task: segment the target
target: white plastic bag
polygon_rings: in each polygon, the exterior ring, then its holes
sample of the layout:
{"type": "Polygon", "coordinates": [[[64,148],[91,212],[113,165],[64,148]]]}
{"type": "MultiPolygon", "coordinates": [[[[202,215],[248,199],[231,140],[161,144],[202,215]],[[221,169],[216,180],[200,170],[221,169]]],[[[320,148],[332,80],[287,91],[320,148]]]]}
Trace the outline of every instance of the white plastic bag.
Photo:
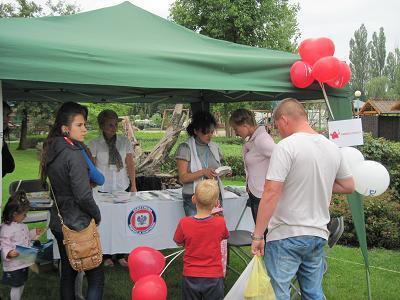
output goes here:
{"type": "Polygon", "coordinates": [[[253,258],[245,269],[232,287],[228,293],[225,297],[224,300],[243,300],[244,298],[244,293],[247,283],[248,280],[252,272],[253,266],[255,261],[255,257],[253,257],[253,258]]]}

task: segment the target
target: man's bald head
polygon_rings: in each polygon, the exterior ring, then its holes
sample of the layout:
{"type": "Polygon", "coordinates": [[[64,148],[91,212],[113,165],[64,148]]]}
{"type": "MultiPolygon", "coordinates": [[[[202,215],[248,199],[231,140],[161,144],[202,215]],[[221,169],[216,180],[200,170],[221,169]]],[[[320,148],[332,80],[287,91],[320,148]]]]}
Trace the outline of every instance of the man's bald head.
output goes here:
{"type": "Polygon", "coordinates": [[[282,115],[288,116],[295,120],[299,119],[308,120],[307,114],[302,104],[297,100],[293,98],[287,98],[280,101],[274,112],[273,117],[275,121],[279,119],[282,115]]]}

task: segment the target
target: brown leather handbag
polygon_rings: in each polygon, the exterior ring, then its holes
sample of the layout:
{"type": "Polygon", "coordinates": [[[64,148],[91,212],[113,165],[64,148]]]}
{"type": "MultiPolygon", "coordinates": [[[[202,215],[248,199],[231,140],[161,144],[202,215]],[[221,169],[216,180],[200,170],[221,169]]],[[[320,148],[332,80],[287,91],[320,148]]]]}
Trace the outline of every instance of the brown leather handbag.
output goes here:
{"type": "Polygon", "coordinates": [[[92,219],[89,226],[80,231],[76,231],[71,229],[63,223],[63,219],[60,213],[54,193],[50,184],[50,187],[62,226],[62,230],[64,237],[63,241],[70,264],[73,269],[79,272],[96,268],[102,263],[102,255],[103,255],[101,246],[100,237],[94,219],[92,219]]]}

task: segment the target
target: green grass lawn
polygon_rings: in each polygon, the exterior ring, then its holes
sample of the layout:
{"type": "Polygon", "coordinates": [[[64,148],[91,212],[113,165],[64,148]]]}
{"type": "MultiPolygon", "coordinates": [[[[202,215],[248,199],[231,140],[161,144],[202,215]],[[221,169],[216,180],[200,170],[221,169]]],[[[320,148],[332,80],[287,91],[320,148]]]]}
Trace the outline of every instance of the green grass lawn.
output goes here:
{"type": "MultiPolygon", "coordinates": [[[[367,299],[367,292],[364,267],[360,250],[355,248],[335,246],[328,256],[328,271],[324,278],[324,289],[328,299],[367,299]]],[[[398,292],[400,285],[400,251],[392,251],[381,249],[371,249],[369,253],[371,269],[372,294],[374,299],[400,299],[398,292]],[[374,268],[378,267],[395,271],[395,272],[374,268]]],[[[17,144],[12,144],[11,149],[16,162],[16,171],[3,178],[3,204],[8,196],[8,187],[10,182],[20,179],[29,179],[38,178],[38,163],[36,150],[15,151],[17,144]]],[[[23,299],[58,299],[58,275],[56,271],[49,271],[39,274],[31,274],[25,288],[23,299]]],[[[104,299],[130,299],[132,285],[127,270],[119,266],[106,269],[106,282],[104,299]]],[[[168,268],[163,277],[167,281],[168,291],[168,299],[180,299],[181,276],[182,268],[182,258],[180,257],[168,268]]],[[[233,272],[228,272],[226,280],[226,293],[238,277],[233,272]]],[[[9,288],[0,284],[0,299],[8,299],[9,288]]],[[[226,184],[237,185],[243,184],[243,178],[231,178],[225,181],[226,184]]],[[[233,254],[231,258],[231,264],[238,268],[245,268],[233,254]]],[[[164,254],[171,254],[175,250],[163,250],[164,254]]],[[[157,137],[157,133],[152,133],[151,138],[157,137]]],[[[236,147],[240,150],[240,145],[226,145],[236,147]]],[[[140,139],[145,140],[145,134],[140,139]]]]}

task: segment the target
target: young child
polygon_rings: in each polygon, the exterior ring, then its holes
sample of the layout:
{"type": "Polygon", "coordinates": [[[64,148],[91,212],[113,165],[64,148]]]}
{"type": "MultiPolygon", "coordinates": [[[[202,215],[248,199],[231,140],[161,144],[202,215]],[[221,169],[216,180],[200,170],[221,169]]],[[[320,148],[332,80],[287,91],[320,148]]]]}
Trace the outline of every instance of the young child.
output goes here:
{"type": "Polygon", "coordinates": [[[228,238],[229,234],[223,217],[216,217],[212,215],[212,210],[215,206],[218,200],[219,190],[217,181],[209,179],[200,182],[196,187],[192,200],[196,207],[197,211],[196,215],[182,218],[177,227],[174,237],[174,241],[179,245],[184,245],[185,250],[184,257],[184,263],[182,287],[182,299],[197,299],[218,300],[224,298],[224,286],[223,269],[221,259],[221,241],[228,238]]]}
{"type": "Polygon", "coordinates": [[[43,231],[39,229],[33,229],[29,232],[27,225],[23,224],[22,222],[25,218],[29,209],[29,202],[24,191],[18,191],[11,196],[4,208],[2,218],[3,223],[0,229],[0,242],[3,267],[3,274],[2,283],[11,286],[10,299],[15,300],[21,299],[25,283],[28,277],[28,267],[31,265],[15,259],[19,254],[16,250],[16,245],[28,247],[30,246],[30,241],[37,238],[43,231]]]}

